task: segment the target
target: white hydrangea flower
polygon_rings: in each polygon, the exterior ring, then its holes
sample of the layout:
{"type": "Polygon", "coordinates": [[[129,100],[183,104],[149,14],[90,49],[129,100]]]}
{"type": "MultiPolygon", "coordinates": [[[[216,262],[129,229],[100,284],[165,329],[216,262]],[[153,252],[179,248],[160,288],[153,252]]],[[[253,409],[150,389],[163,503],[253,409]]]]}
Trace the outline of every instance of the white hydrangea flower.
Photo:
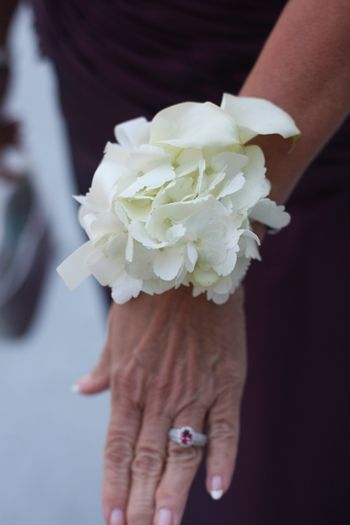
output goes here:
{"type": "Polygon", "coordinates": [[[113,300],[121,304],[143,292],[150,294],[159,294],[182,285],[192,285],[194,296],[204,293],[217,304],[223,304],[240,284],[248,269],[251,259],[259,259],[259,240],[251,228],[251,221],[256,220],[274,229],[279,229],[287,225],[290,219],[283,206],[278,206],[268,198],[270,184],[267,178],[263,151],[257,146],[245,144],[256,135],[277,133],[286,138],[298,135],[299,131],[291,117],[282,110],[266,100],[240,97],[224,94],[221,107],[209,102],[201,103],[186,102],[161,110],[150,123],[142,117],[115,126],[116,143],[108,143],[103,158],[94,175],[88,195],[75,198],[80,202],[79,220],[89,239],[59,266],[58,272],[72,290],[91,274],[103,285],[111,287],[113,300]]]}

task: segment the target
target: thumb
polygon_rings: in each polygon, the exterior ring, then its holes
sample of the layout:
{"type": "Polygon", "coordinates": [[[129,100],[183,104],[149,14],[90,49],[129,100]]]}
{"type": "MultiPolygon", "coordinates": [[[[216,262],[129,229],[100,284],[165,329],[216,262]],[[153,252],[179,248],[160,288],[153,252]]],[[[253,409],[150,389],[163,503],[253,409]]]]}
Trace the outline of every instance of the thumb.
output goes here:
{"type": "Polygon", "coordinates": [[[72,387],[73,393],[88,394],[86,395],[99,393],[109,388],[110,378],[110,359],[111,353],[110,348],[107,343],[104,348],[99,362],[97,366],[87,375],[78,380],[72,387]]]}

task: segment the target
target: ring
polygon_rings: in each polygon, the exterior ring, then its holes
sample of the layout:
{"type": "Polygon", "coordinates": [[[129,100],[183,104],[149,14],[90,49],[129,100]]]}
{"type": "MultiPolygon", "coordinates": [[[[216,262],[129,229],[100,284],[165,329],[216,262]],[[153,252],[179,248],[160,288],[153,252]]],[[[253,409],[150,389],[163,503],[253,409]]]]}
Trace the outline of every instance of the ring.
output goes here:
{"type": "Polygon", "coordinates": [[[191,426],[186,426],[178,428],[171,428],[168,434],[169,440],[174,442],[182,447],[198,446],[202,447],[206,445],[207,439],[206,435],[202,433],[194,431],[191,426]]]}

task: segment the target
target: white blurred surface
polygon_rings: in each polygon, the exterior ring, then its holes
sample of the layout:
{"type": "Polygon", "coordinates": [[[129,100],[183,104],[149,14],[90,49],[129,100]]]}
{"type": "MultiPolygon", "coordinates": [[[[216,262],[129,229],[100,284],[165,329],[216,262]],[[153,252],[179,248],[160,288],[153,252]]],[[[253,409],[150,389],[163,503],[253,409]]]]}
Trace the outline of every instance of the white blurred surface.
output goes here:
{"type": "Polygon", "coordinates": [[[105,308],[101,291],[90,281],[73,293],[67,291],[55,272],[56,265],[82,241],[71,196],[74,192],[70,162],[63,124],[56,99],[53,74],[49,65],[38,58],[30,10],[21,8],[16,18],[11,38],[15,64],[15,79],[8,106],[11,112],[19,116],[24,124],[24,136],[34,169],[34,181],[44,203],[52,229],[55,251],[35,322],[28,336],[18,341],[0,339],[0,525],[98,525],[103,523],[101,512],[100,493],[102,466],[102,454],[108,411],[108,395],[104,394],[93,398],[83,398],[70,392],[70,385],[96,363],[105,335],[105,308]]]}

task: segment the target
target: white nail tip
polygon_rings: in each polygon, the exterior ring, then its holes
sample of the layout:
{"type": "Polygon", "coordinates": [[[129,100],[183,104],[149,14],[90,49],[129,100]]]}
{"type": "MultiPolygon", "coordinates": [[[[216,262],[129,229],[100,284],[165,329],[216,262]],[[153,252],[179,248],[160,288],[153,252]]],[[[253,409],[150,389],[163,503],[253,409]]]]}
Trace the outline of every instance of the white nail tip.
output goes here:
{"type": "Polygon", "coordinates": [[[215,500],[219,500],[223,495],[223,490],[212,490],[210,493],[212,498],[215,500]]]}
{"type": "Polygon", "coordinates": [[[78,384],[74,384],[73,386],[72,384],[71,391],[73,393],[80,393],[80,385],[78,384]]]}

